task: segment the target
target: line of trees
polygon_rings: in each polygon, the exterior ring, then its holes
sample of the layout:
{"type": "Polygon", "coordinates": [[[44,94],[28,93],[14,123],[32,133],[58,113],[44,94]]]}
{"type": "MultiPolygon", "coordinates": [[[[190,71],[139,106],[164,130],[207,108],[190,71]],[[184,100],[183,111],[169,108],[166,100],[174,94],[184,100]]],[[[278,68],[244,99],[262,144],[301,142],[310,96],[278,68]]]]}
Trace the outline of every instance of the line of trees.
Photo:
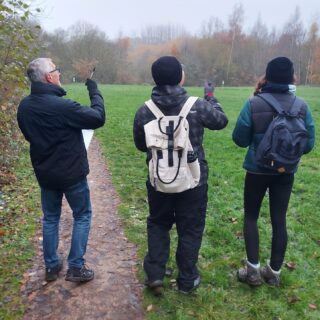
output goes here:
{"type": "Polygon", "coordinates": [[[293,59],[298,83],[306,85],[315,85],[320,84],[320,51],[319,22],[315,21],[306,29],[302,22],[299,7],[296,7],[292,15],[284,25],[282,30],[269,29],[259,16],[250,32],[243,32],[244,12],[242,5],[238,4],[234,8],[229,17],[228,25],[224,25],[216,16],[204,22],[201,33],[196,36],[190,36],[183,27],[169,25],[149,26],[142,29],[141,36],[136,38],[120,37],[114,41],[109,40],[104,33],[96,27],[85,22],[79,22],[66,30],[58,29],[51,33],[43,32],[39,39],[42,48],[42,55],[51,57],[62,67],[65,82],[71,81],[77,74],[75,66],[97,63],[96,79],[103,83],[152,83],[150,72],[150,64],[158,57],[165,54],[176,55],[185,66],[187,75],[187,85],[202,85],[205,79],[210,79],[218,85],[222,84],[231,86],[246,85],[251,85],[264,73],[266,64],[273,57],[283,55],[293,59]]]}

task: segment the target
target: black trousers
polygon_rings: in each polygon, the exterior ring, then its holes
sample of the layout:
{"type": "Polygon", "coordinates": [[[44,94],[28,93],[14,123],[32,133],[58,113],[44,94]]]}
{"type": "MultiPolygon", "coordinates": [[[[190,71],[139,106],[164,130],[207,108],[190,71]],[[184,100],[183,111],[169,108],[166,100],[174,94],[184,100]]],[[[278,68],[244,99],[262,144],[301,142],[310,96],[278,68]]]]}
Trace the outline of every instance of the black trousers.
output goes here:
{"type": "Polygon", "coordinates": [[[148,251],[144,261],[144,269],[147,275],[149,281],[160,280],[164,279],[166,265],[170,252],[170,237],[169,232],[175,222],[178,236],[178,243],[176,253],[176,261],[179,271],[177,281],[180,288],[188,289],[193,287],[194,281],[199,275],[196,265],[201,244],[204,229],[207,204],[207,184],[180,193],[170,194],[155,191],[149,182],[147,182],[148,199],[150,212],[147,221],[148,251]]]}
{"type": "Polygon", "coordinates": [[[250,263],[257,264],[259,261],[259,235],[257,223],[262,202],[268,188],[269,190],[269,204],[272,229],[272,242],[270,264],[271,268],[276,271],[280,269],[284,259],[287,243],[286,214],[291,193],[294,180],[294,174],[270,175],[254,174],[247,172],[245,180],[244,197],[244,207],[245,211],[244,226],[244,235],[247,257],[250,263]]]}

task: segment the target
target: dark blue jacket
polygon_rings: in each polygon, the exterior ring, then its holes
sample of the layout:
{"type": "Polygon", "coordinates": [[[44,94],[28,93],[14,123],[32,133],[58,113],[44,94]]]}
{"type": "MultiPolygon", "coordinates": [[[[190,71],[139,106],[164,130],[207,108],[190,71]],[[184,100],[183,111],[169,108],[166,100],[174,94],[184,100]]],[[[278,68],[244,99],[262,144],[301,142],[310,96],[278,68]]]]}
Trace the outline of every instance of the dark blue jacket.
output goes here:
{"type": "MultiPolygon", "coordinates": [[[[254,96],[245,103],[241,111],[232,135],[233,141],[239,146],[244,148],[249,147],[244,160],[243,166],[246,170],[254,173],[277,174],[276,172],[265,169],[262,169],[257,166],[255,156],[256,150],[266,131],[269,125],[276,113],[273,108],[260,98],[256,96],[254,96]]],[[[311,151],[314,145],[315,139],[315,133],[313,119],[310,111],[306,103],[304,103],[301,110],[301,114],[304,119],[309,135],[308,143],[304,153],[307,153],[311,151]]],[[[289,109],[293,102],[295,95],[288,93],[272,93],[277,100],[278,100],[285,110],[289,109]]]]}
{"type": "Polygon", "coordinates": [[[94,129],[103,126],[105,122],[105,115],[103,98],[97,89],[91,89],[89,92],[91,103],[91,108],[85,107],[74,101],[62,98],[66,93],[61,87],[46,83],[36,82],[31,84],[31,94],[23,99],[18,108],[17,118],[19,126],[26,139],[30,144],[30,155],[32,164],[38,181],[40,186],[51,189],[62,189],[78,182],[85,178],[89,172],[88,160],[81,129],[94,129]]]}

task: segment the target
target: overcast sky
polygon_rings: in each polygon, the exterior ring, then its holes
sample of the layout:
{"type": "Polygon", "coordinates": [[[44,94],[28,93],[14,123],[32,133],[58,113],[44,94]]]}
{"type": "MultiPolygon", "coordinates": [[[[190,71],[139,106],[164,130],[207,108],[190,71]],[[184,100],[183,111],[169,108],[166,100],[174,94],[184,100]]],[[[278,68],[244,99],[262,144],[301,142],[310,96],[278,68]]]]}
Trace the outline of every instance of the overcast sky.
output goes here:
{"type": "Polygon", "coordinates": [[[143,27],[150,25],[165,25],[169,24],[182,26],[193,35],[201,30],[202,23],[209,20],[211,16],[218,17],[226,25],[228,18],[236,4],[242,3],[244,10],[245,19],[244,23],[245,31],[250,30],[259,16],[268,27],[270,31],[272,27],[281,28],[294,13],[296,6],[299,6],[302,20],[306,27],[316,19],[320,23],[320,0],[314,0],[218,0],[157,0],[44,0],[37,0],[38,6],[43,9],[40,19],[41,26],[47,31],[52,31],[58,28],[66,29],[79,20],[88,22],[96,26],[110,38],[116,38],[120,32],[124,36],[139,36],[143,27]]]}

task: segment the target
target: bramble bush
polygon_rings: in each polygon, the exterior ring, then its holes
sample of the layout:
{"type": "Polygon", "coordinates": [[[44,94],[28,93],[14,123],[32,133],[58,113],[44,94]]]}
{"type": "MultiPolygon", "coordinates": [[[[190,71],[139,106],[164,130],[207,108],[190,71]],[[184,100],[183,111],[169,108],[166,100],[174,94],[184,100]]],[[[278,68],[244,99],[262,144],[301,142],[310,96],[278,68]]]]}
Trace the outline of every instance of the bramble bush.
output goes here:
{"type": "MultiPolygon", "coordinates": [[[[0,144],[2,150],[0,154],[0,188],[15,179],[10,169],[17,157],[21,141],[19,131],[16,120],[16,114],[17,106],[27,86],[27,80],[25,76],[25,67],[37,50],[36,45],[38,31],[41,27],[29,21],[33,15],[30,6],[23,1],[10,0],[0,2],[0,144]]],[[[41,10],[35,9],[36,13],[41,10]]]]}

